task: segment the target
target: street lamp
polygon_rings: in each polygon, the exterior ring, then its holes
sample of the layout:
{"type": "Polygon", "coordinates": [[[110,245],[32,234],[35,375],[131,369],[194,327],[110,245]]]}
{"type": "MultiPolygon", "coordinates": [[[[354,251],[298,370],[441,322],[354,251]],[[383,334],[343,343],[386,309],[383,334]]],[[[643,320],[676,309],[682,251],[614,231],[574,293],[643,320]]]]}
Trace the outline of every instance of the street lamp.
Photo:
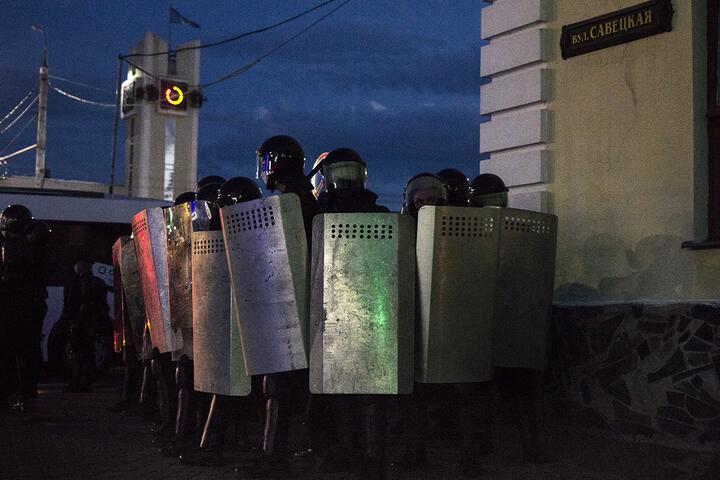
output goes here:
{"type": "Polygon", "coordinates": [[[37,25],[38,24],[34,24],[32,25],[31,26],[32,30],[42,33],[44,38],[44,47],[43,66],[47,67],[48,49],[47,35],[44,29],[37,25]]]}
{"type": "Polygon", "coordinates": [[[35,184],[36,188],[43,188],[46,174],[45,162],[46,142],[47,106],[48,66],[48,48],[47,35],[44,29],[34,23],[31,27],[34,31],[41,32],[44,38],[44,48],[43,63],[40,67],[39,72],[38,113],[36,151],[35,184]]]}

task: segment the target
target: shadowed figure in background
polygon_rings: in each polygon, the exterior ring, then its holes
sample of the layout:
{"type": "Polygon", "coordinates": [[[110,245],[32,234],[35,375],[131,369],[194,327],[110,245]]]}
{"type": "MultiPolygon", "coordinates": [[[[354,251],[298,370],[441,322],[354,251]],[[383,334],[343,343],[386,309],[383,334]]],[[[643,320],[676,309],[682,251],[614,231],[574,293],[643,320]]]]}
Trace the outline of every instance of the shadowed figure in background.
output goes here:
{"type": "Polygon", "coordinates": [[[69,284],[64,288],[64,300],[62,316],[68,321],[69,328],[68,349],[71,368],[71,380],[66,390],[70,392],[88,392],[92,390],[95,362],[95,339],[102,322],[107,318],[109,309],[107,301],[107,285],[100,279],[92,274],[92,261],[82,257],[74,265],[75,276],[69,284]]]}

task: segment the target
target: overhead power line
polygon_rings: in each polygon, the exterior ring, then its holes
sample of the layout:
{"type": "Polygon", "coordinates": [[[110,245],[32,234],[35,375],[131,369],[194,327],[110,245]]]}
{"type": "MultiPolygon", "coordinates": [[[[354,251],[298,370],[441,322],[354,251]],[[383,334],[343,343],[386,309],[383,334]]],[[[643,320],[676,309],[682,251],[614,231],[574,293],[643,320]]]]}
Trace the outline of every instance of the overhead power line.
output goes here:
{"type": "MultiPolygon", "coordinates": [[[[231,79],[246,72],[255,66],[269,56],[278,51],[294,40],[302,35],[322,21],[336,12],[349,3],[352,0],[345,0],[345,1],[298,32],[254,60],[231,72],[215,80],[199,85],[190,85],[191,88],[206,88],[231,79]]],[[[119,57],[131,66],[139,70],[152,78],[158,79],[162,78],[151,73],[125,58],[119,57]]]]}
{"type": "Polygon", "coordinates": [[[52,79],[66,82],[72,84],[99,91],[107,93],[114,95],[116,93],[109,89],[98,87],[81,82],[54,75],[48,75],[49,78],[52,79]]]}
{"type": "Polygon", "coordinates": [[[85,104],[102,107],[109,108],[114,108],[116,104],[112,103],[106,103],[94,101],[82,98],[75,95],[69,93],[57,87],[50,85],[53,90],[62,95],[75,101],[85,104]]]}
{"type": "Polygon", "coordinates": [[[35,97],[18,116],[8,125],[1,131],[0,130],[0,135],[4,133],[9,129],[21,118],[22,118],[37,100],[38,99],[38,95],[35,96],[35,97]]]}
{"type": "Polygon", "coordinates": [[[31,89],[21,101],[6,115],[0,121],[0,126],[3,123],[27,100],[33,92],[35,90],[31,89]]]}
{"type": "Polygon", "coordinates": [[[265,32],[291,22],[300,18],[337,0],[327,0],[298,14],[271,25],[254,30],[242,33],[222,40],[201,45],[189,46],[167,51],[150,53],[144,53],[121,55],[121,58],[148,57],[172,54],[190,50],[211,48],[217,46],[233,42],[248,36],[265,32]]]}
{"type": "Polygon", "coordinates": [[[0,150],[0,156],[6,152],[14,143],[17,139],[36,118],[37,116],[35,113],[22,128],[2,150],[0,150]]]}

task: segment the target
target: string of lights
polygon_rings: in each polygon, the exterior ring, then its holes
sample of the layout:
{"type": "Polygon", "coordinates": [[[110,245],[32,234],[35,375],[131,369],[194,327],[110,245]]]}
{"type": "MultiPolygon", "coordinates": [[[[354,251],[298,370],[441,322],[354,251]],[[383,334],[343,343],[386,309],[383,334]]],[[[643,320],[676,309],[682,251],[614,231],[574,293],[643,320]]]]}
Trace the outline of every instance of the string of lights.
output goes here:
{"type": "Polygon", "coordinates": [[[139,53],[135,54],[121,55],[121,58],[148,57],[172,54],[190,50],[211,48],[225,44],[253,35],[266,32],[295,20],[338,0],[327,0],[300,13],[271,25],[254,30],[242,33],[219,41],[198,45],[184,47],[172,50],[150,53],[139,53]]]}
{"type": "Polygon", "coordinates": [[[1,125],[21,106],[30,96],[34,91],[32,88],[21,101],[6,115],[0,121],[0,125],[1,125]]]}
{"type": "Polygon", "coordinates": [[[37,94],[34,98],[18,116],[8,125],[1,131],[0,130],[0,135],[4,134],[7,130],[11,128],[18,120],[24,116],[27,112],[34,104],[38,99],[38,95],[37,94]]]}
{"type": "Polygon", "coordinates": [[[52,89],[58,93],[66,97],[78,102],[85,104],[102,107],[109,108],[115,108],[115,104],[99,102],[86,99],[77,96],[63,90],[51,84],[49,84],[52,89]]]}

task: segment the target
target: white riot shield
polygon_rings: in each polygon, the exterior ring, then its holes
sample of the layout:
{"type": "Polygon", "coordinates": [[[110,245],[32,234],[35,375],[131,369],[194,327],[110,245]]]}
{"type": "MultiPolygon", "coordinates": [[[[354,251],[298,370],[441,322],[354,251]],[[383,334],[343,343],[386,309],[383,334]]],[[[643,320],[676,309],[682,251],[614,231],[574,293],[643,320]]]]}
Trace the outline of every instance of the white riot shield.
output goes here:
{"type": "Polygon", "coordinates": [[[179,350],[183,347],[181,331],[176,331],[171,328],[170,317],[167,260],[167,240],[165,222],[162,208],[157,207],[144,210],[135,215],[132,220],[133,233],[136,249],[147,319],[153,346],[163,353],[179,350]]]}
{"type": "Polygon", "coordinates": [[[464,383],[489,381],[493,374],[493,331],[492,322],[496,289],[498,242],[498,231],[493,209],[424,206],[419,210],[417,236],[417,308],[415,374],[416,381],[423,383],[464,383]]]}
{"type": "Polygon", "coordinates": [[[309,263],[307,243],[299,200],[295,194],[285,194],[237,204],[221,209],[222,228],[236,302],[246,369],[248,375],[266,374],[307,368],[307,330],[309,299],[308,280],[309,263]]]}
{"type": "Polygon", "coordinates": [[[314,393],[343,394],[399,394],[412,392],[414,375],[413,360],[415,296],[415,222],[411,216],[388,213],[344,213],[340,214],[325,214],[314,218],[313,229],[311,327],[310,390],[314,393]]]}
{"type": "Polygon", "coordinates": [[[168,275],[170,280],[168,294],[170,309],[170,320],[174,330],[192,328],[192,296],[191,289],[192,285],[191,268],[192,238],[192,203],[188,202],[168,208],[164,210],[167,232],[167,261],[168,275]]]}
{"type": "MultiPolygon", "coordinates": [[[[124,300],[125,313],[130,329],[132,339],[139,356],[142,355],[143,345],[143,334],[146,322],[146,312],[141,283],[135,244],[132,240],[122,245],[120,267],[122,282],[122,289],[124,300]]],[[[127,333],[124,337],[128,338],[127,333]]]]}
{"type": "Polygon", "coordinates": [[[121,352],[127,342],[125,338],[125,312],[122,288],[122,281],[120,267],[122,248],[123,244],[132,240],[128,237],[124,236],[117,239],[112,248],[113,274],[114,317],[113,319],[114,329],[113,344],[115,353],[121,352]]]}
{"type": "Polygon", "coordinates": [[[193,360],[192,301],[192,233],[194,228],[201,230],[207,230],[207,220],[202,214],[199,219],[197,213],[203,214],[203,210],[195,212],[196,202],[193,201],[171,207],[164,210],[167,233],[167,254],[169,282],[169,299],[171,327],[181,332],[183,339],[183,348],[173,352],[173,360],[179,360],[184,354],[193,360]]]}
{"type": "Polygon", "coordinates": [[[499,235],[499,255],[494,325],[494,362],[496,366],[510,368],[545,369],[547,361],[547,338],[553,297],[557,228],[557,216],[523,210],[503,208],[495,209],[496,223],[499,235]]]}
{"type": "Polygon", "coordinates": [[[251,389],[250,377],[246,374],[236,309],[234,303],[222,232],[218,231],[193,232],[193,253],[192,258],[193,296],[194,376],[194,388],[198,391],[231,396],[247,396],[251,389]]]}

